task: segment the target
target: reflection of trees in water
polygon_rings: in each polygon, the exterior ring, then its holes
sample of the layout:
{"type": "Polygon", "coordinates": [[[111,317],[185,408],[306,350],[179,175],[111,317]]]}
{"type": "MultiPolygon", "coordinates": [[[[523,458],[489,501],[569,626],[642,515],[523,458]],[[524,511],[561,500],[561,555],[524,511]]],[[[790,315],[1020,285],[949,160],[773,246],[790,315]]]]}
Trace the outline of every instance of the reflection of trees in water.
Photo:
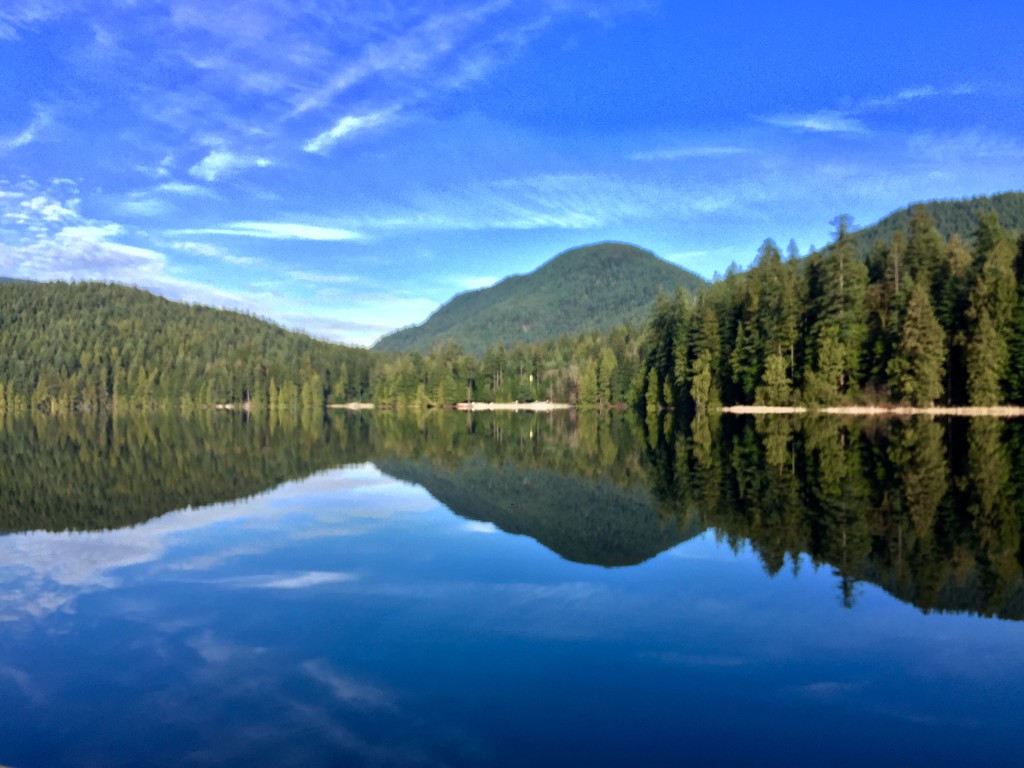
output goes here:
{"type": "Polygon", "coordinates": [[[3,421],[0,432],[0,530],[96,530],[135,525],[172,510],[243,498],[332,465],[368,460],[364,426],[352,420],[329,425],[245,419],[241,413],[205,412],[188,419],[175,415],[144,414],[117,418],[106,415],[54,417],[28,414],[3,421]]]}
{"type": "Polygon", "coordinates": [[[736,550],[749,542],[770,575],[799,564],[802,556],[836,571],[842,603],[855,604],[858,581],[868,581],[925,610],[956,610],[1024,619],[1021,489],[1024,424],[987,419],[860,422],[813,416],[739,418],[702,415],[680,430],[653,413],[641,420],[623,413],[463,413],[425,411],[332,414],[328,419],[284,419],[280,414],[200,413],[190,419],[163,416],[21,417],[3,422],[0,432],[0,530],[102,529],[137,524],[168,511],[245,497],[329,467],[372,461],[395,475],[421,483],[456,512],[532,537],[575,560],[616,564],[640,561],[709,526],[736,550]]]}
{"type": "MultiPolygon", "coordinates": [[[[710,426],[696,423],[675,438],[671,449],[674,470],[651,481],[659,496],[682,515],[699,505],[706,521],[737,548],[748,540],[770,574],[778,573],[788,558],[795,567],[802,552],[817,565],[831,565],[838,578],[841,602],[853,606],[857,595],[856,581],[870,581],[925,610],[960,610],[1024,619],[1021,536],[1022,508],[1014,465],[1021,466],[1022,424],[991,419],[937,421],[921,418],[898,421],[857,422],[823,416],[772,416],[722,419],[713,448],[718,461],[708,458],[710,426]],[[718,483],[718,501],[709,486],[718,483]]],[[[651,459],[656,472],[664,462],[651,459]]]]}

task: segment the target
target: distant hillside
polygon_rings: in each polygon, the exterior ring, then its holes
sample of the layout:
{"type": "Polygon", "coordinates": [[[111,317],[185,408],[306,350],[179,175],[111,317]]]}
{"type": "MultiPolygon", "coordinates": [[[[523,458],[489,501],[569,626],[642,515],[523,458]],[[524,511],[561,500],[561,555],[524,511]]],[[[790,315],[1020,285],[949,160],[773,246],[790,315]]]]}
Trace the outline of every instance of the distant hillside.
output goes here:
{"type": "Polygon", "coordinates": [[[318,340],[246,314],[171,301],[132,287],[95,283],[5,282],[0,289],[0,410],[98,410],[120,405],[142,408],[205,405],[248,402],[252,406],[297,406],[301,397],[312,408],[365,395],[368,385],[371,352],[318,340]]]}
{"type": "MultiPolygon", "coordinates": [[[[1024,234],[1024,192],[1007,192],[989,197],[985,196],[958,200],[943,200],[921,203],[928,211],[936,223],[936,227],[945,240],[955,232],[969,245],[973,234],[977,228],[978,214],[993,211],[998,215],[1001,223],[1012,235],[1024,234]]],[[[853,240],[862,257],[867,254],[876,240],[888,242],[896,231],[909,233],[913,204],[896,211],[874,224],[851,233],[853,240]]]]}
{"type": "Polygon", "coordinates": [[[428,352],[441,341],[454,340],[467,352],[480,354],[488,347],[501,342],[508,344],[536,342],[587,330],[605,331],[627,322],[642,325],[659,290],[672,294],[678,286],[691,293],[705,283],[703,279],[638,247],[619,243],[603,243],[573,249],[560,254],[530,274],[508,277],[490,288],[458,294],[428,318],[423,324],[403,329],[382,338],[373,348],[382,351],[428,352]]]}

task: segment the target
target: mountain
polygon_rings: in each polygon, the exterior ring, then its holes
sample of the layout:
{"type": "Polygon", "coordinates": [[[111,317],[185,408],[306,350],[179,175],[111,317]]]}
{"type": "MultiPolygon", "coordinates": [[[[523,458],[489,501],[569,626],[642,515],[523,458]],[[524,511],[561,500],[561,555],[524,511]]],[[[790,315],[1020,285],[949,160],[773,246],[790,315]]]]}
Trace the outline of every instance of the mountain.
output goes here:
{"type": "MultiPolygon", "coordinates": [[[[979,213],[995,212],[1004,228],[1014,235],[1024,234],[1024,192],[1007,192],[1000,194],[955,200],[939,200],[920,203],[935,221],[936,227],[944,239],[955,233],[969,244],[977,226],[979,213]]],[[[897,230],[908,235],[914,204],[896,211],[870,226],[855,231],[850,235],[860,254],[865,257],[877,240],[888,242],[897,230]]]]}
{"type": "Polygon", "coordinates": [[[171,301],[132,287],[95,283],[6,282],[0,285],[0,405],[0,410],[96,410],[119,404],[134,408],[170,407],[248,402],[252,407],[268,404],[291,408],[303,397],[310,407],[358,398],[368,389],[371,352],[318,340],[246,314],[171,301]]]}
{"type": "Polygon", "coordinates": [[[489,288],[459,294],[431,315],[423,324],[403,329],[383,337],[375,346],[375,350],[426,353],[441,341],[456,341],[467,353],[482,354],[486,348],[502,342],[508,345],[541,341],[588,330],[605,331],[627,322],[640,325],[647,319],[648,311],[660,290],[670,294],[678,288],[693,292],[706,282],[697,275],[660,259],[650,252],[628,244],[606,242],[564,251],[530,274],[509,277],[489,288]]]}

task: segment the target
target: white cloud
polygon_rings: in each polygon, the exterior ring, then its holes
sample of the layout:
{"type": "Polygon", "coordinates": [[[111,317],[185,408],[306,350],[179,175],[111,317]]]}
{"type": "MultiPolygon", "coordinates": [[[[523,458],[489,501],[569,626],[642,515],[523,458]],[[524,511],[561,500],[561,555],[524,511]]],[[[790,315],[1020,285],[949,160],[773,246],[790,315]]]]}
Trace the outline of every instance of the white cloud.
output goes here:
{"type": "Polygon", "coordinates": [[[679,159],[728,157],[746,153],[751,151],[745,148],[736,146],[681,146],[645,151],[635,152],[628,155],[629,159],[640,161],[667,161],[679,159]]]}
{"type": "Polygon", "coordinates": [[[229,264],[241,266],[246,265],[253,265],[259,262],[256,258],[237,255],[217,246],[206,243],[187,241],[179,241],[170,244],[170,247],[176,250],[209,258],[217,259],[229,264]]]}
{"type": "Polygon", "coordinates": [[[184,229],[171,231],[177,234],[208,234],[282,240],[340,241],[362,240],[364,236],[349,229],[311,225],[289,222],[266,222],[244,221],[231,223],[218,227],[195,229],[184,229]]]}
{"type": "Polygon", "coordinates": [[[305,282],[317,284],[349,284],[357,281],[356,277],[350,275],[338,274],[328,274],[320,272],[298,270],[288,271],[288,276],[292,279],[301,282],[305,282]]]}
{"type": "Polygon", "coordinates": [[[266,168],[272,164],[269,159],[254,155],[238,154],[222,149],[213,149],[205,158],[191,167],[188,172],[191,175],[209,182],[214,182],[225,176],[233,175],[250,168],[266,168]]]}
{"type": "Polygon", "coordinates": [[[406,30],[385,39],[368,43],[358,58],[348,63],[325,84],[300,100],[295,109],[296,114],[326,107],[337,97],[371,77],[378,76],[390,78],[418,78],[429,74],[462,43],[482,22],[511,5],[511,0],[493,0],[481,5],[464,7],[429,17],[406,30]]]}
{"type": "Polygon", "coordinates": [[[940,89],[930,85],[908,88],[883,96],[864,99],[852,107],[842,110],[823,110],[811,113],[780,114],[758,118],[763,122],[775,126],[817,133],[864,133],[868,131],[861,118],[865,114],[891,109],[916,101],[945,96],[960,96],[975,93],[975,87],[969,84],[963,84],[947,89],[940,89]]]}
{"type": "Polygon", "coordinates": [[[358,116],[346,116],[340,119],[331,129],[320,134],[306,142],[303,147],[304,151],[311,153],[321,153],[328,149],[340,140],[354,133],[378,127],[391,122],[398,108],[391,108],[372,113],[358,116]]]}
{"type": "MultiPolygon", "coordinates": [[[[27,145],[35,141],[39,133],[51,124],[51,119],[49,113],[38,110],[28,126],[19,133],[13,136],[4,137],[0,136],[0,155],[27,145]]],[[[2,39],[2,29],[0,29],[0,39],[2,39]]]]}
{"type": "Polygon", "coordinates": [[[18,28],[53,19],[60,16],[69,11],[69,4],[64,0],[4,0],[3,7],[0,7],[0,40],[18,40],[18,28]]]}
{"type": "Polygon", "coordinates": [[[815,113],[803,114],[782,114],[759,118],[765,123],[779,127],[788,128],[817,133],[866,133],[866,128],[860,120],[847,113],[833,110],[823,110],[815,113]]]}
{"type": "Polygon", "coordinates": [[[883,109],[893,107],[906,102],[942,95],[940,91],[931,85],[917,88],[909,88],[887,96],[868,99],[860,103],[860,109],[865,110],[883,109]]]}
{"type": "Polygon", "coordinates": [[[213,192],[207,188],[200,185],[174,181],[161,184],[157,187],[158,190],[184,196],[202,196],[211,197],[215,196],[213,192]]]}
{"type": "Polygon", "coordinates": [[[159,199],[142,195],[136,195],[120,201],[116,205],[117,211],[123,215],[129,216],[150,217],[160,216],[166,213],[168,208],[167,204],[163,201],[159,199]]]}

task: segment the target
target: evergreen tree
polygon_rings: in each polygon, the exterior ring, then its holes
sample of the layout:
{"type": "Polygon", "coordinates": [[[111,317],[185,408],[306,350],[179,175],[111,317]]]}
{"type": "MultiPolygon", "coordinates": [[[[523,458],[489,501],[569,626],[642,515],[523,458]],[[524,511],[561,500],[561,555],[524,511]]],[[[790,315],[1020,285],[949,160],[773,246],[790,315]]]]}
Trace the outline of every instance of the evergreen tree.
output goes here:
{"type": "Polygon", "coordinates": [[[902,319],[896,353],[888,365],[891,388],[896,397],[920,406],[930,405],[942,395],[944,366],[946,355],[943,331],[933,311],[929,292],[923,282],[915,282],[911,288],[906,311],[902,319]]]}

